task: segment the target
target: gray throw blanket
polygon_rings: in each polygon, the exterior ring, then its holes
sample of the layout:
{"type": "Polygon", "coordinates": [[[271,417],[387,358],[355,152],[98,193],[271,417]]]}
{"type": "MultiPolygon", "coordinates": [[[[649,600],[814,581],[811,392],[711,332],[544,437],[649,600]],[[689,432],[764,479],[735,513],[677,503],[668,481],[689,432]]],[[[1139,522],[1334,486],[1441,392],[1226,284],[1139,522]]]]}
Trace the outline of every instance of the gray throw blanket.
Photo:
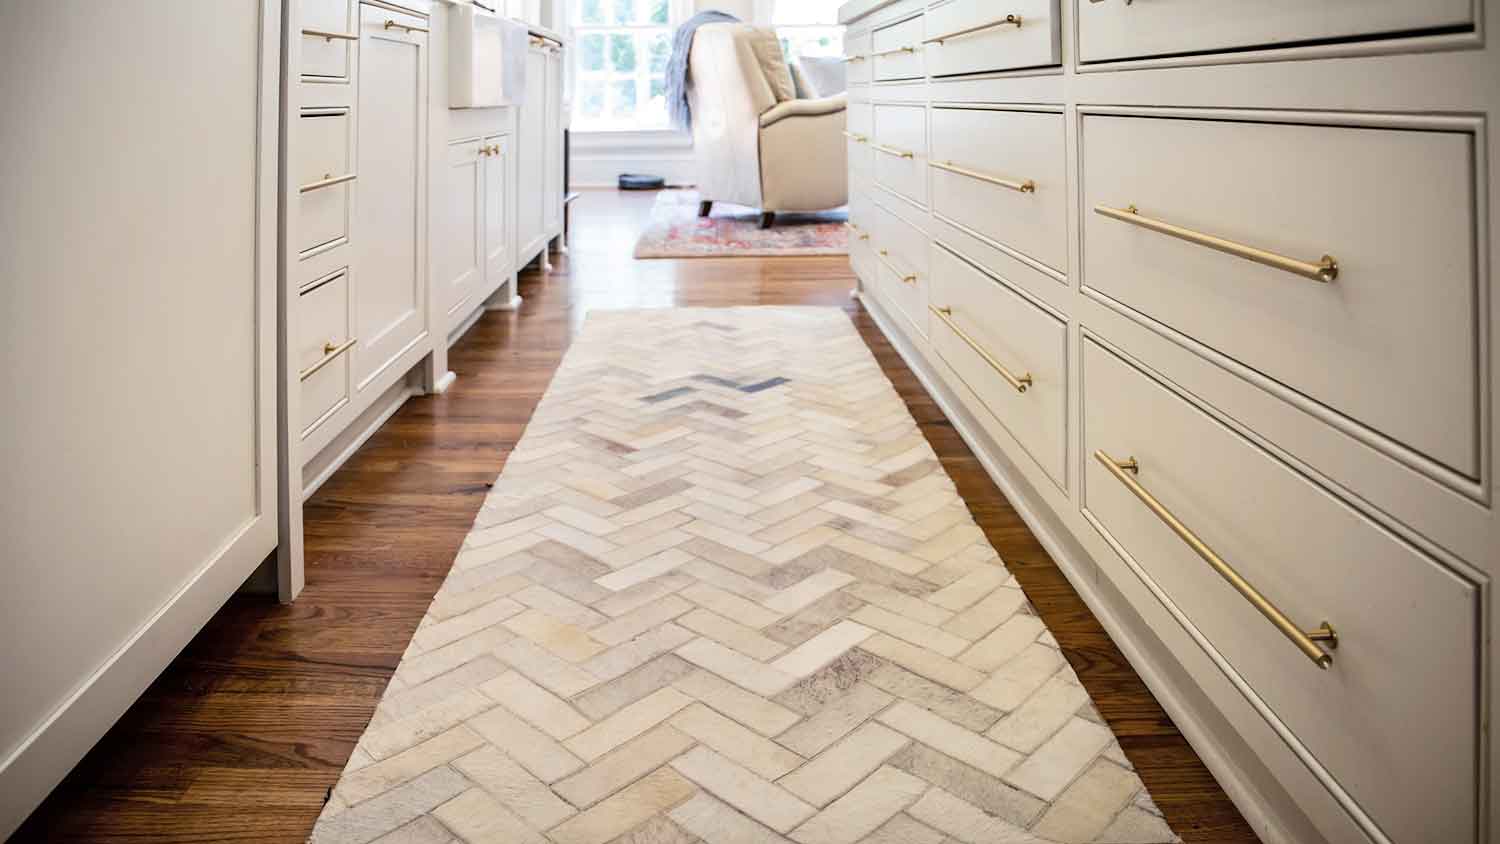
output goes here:
{"type": "Polygon", "coordinates": [[[674,36],[673,49],[666,71],[666,98],[670,119],[674,128],[686,130],[691,129],[692,121],[688,93],[689,58],[695,34],[698,28],[706,24],[723,22],[736,23],[741,19],[724,12],[709,10],[694,15],[678,27],[674,36]]]}

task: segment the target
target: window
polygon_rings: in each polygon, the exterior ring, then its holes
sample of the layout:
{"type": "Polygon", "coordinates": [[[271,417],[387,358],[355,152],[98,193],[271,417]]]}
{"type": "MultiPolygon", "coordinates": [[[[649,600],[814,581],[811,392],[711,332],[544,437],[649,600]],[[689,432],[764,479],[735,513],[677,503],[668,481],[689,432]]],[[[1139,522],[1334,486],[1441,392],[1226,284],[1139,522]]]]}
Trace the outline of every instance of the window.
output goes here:
{"type": "Polygon", "coordinates": [[[572,126],[575,131],[618,131],[668,129],[665,95],[665,72],[671,53],[673,33],[681,18],[681,0],[573,0],[576,80],[572,126]]]}
{"type": "Polygon", "coordinates": [[[785,53],[790,59],[802,56],[817,57],[840,57],[843,53],[843,27],[837,23],[839,6],[843,0],[776,0],[774,5],[773,24],[781,41],[785,53]]]}

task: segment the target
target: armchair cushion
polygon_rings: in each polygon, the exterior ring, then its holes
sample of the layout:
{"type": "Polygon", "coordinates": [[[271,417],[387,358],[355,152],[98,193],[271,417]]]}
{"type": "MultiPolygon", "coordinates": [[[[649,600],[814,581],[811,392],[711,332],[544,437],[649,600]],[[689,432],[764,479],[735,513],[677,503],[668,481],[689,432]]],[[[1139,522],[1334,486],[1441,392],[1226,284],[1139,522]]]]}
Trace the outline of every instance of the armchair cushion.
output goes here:
{"type": "Polygon", "coordinates": [[[847,107],[847,95],[842,93],[834,96],[818,99],[797,99],[780,102],[762,114],[759,119],[761,128],[769,127],[789,117],[826,115],[845,111],[847,107]]]}
{"type": "Polygon", "coordinates": [[[745,25],[747,40],[760,66],[761,70],[777,101],[781,102],[795,99],[796,95],[791,73],[774,30],[770,29],[745,25]]]}

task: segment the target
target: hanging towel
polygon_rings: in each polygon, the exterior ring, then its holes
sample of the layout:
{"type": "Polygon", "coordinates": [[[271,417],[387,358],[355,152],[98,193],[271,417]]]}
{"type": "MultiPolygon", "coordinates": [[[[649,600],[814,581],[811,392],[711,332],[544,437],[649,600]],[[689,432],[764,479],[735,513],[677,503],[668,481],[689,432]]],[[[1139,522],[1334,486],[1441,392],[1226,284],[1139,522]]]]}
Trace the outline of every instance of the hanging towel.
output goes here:
{"type": "Polygon", "coordinates": [[[530,34],[527,26],[523,22],[500,18],[503,63],[502,80],[503,100],[508,105],[521,105],[525,97],[526,85],[526,68],[530,34]]]}
{"type": "Polygon", "coordinates": [[[688,98],[689,57],[696,30],[703,25],[722,22],[737,23],[740,19],[725,12],[710,10],[696,14],[678,27],[674,36],[673,49],[666,71],[666,101],[672,125],[676,128],[686,130],[691,129],[691,111],[688,98]]]}

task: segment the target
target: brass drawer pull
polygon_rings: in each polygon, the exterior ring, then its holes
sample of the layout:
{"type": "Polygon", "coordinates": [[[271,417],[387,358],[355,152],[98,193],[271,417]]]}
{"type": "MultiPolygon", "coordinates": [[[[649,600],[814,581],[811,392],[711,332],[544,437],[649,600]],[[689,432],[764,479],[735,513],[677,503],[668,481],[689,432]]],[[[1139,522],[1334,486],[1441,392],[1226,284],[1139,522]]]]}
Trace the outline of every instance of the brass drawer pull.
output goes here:
{"type": "Polygon", "coordinates": [[[851,222],[846,222],[845,225],[849,231],[855,234],[858,240],[868,240],[871,236],[857,225],[851,222]]]}
{"type": "Polygon", "coordinates": [[[315,363],[299,372],[299,380],[304,381],[337,358],[354,347],[357,342],[357,338],[351,338],[341,344],[336,344],[331,341],[324,344],[324,356],[315,363]]]}
{"type": "Polygon", "coordinates": [[[871,58],[902,54],[912,55],[917,51],[917,47],[913,46],[904,46],[898,48],[877,52],[871,54],[871,58]]]}
{"type": "Polygon", "coordinates": [[[299,187],[299,193],[304,193],[321,189],[344,183],[353,181],[357,178],[357,174],[351,173],[335,177],[330,174],[325,174],[323,179],[303,185],[299,187]]]}
{"type": "Polygon", "coordinates": [[[869,57],[865,55],[853,55],[842,58],[842,62],[846,64],[860,63],[866,61],[869,57]]]}
{"type": "Polygon", "coordinates": [[[906,159],[914,159],[915,155],[913,152],[902,150],[882,144],[871,144],[872,149],[896,157],[906,159]]]}
{"type": "Polygon", "coordinates": [[[843,135],[847,138],[857,143],[867,143],[869,139],[867,136],[845,130],[844,129],[843,135]]]}
{"type": "Polygon", "coordinates": [[[1123,484],[1165,524],[1303,652],[1317,667],[1327,670],[1334,658],[1318,644],[1324,641],[1331,650],[1338,647],[1337,633],[1326,620],[1315,629],[1306,633],[1296,625],[1269,600],[1180,521],[1134,478],[1140,471],[1139,463],[1133,457],[1123,461],[1117,461],[1101,449],[1094,453],[1095,458],[1118,480],[1123,484]]]}
{"type": "Polygon", "coordinates": [[[1013,25],[1019,30],[1022,26],[1023,20],[1021,15],[1009,14],[1004,17],[1006,18],[948,33],[944,35],[924,40],[923,44],[935,44],[942,45],[946,41],[999,28],[1008,25],[1013,25]]]}
{"type": "Polygon", "coordinates": [[[1140,215],[1135,205],[1121,209],[1100,205],[1093,207],[1096,213],[1245,259],[1322,283],[1333,282],[1339,275],[1339,266],[1335,257],[1324,254],[1318,263],[1310,263],[1177,226],[1140,215]]]}
{"type": "Polygon", "coordinates": [[[884,266],[899,278],[902,283],[911,284],[915,285],[919,276],[915,273],[909,274],[903,273],[899,270],[888,260],[889,256],[889,251],[881,248],[878,252],[881,262],[884,266]]]}
{"type": "Polygon", "coordinates": [[[430,32],[427,28],[403,24],[391,19],[387,19],[383,25],[383,29],[387,31],[396,28],[402,29],[408,34],[415,32],[426,33],[430,32]]]}
{"type": "Polygon", "coordinates": [[[328,42],[335,40],[358,41],[359,37],[358,34],[333,32],[311,29],[304,29],[301,31],[303,36],[321,38],[328,42]]]}
{"type": "Polygon", "coordinates": [[[999,374],[1019,393],[1025,394],[1034,382],[1030,372],[1017,376],[985,350],[976,340],[958,326],[952,316],[952,307],[938,307],[929,305],[929,309],[992,368],[999,374]]]}
{"type": "Polygon", "coordinates": [[[973,179],[1023,193],[1033,193],[1037,190],[1035,183],[1030,179],[1020,182],[1004,179],[958,166],[951,161],[930,161],[930,166],[945,171],[968,177],[973,179]]]}

